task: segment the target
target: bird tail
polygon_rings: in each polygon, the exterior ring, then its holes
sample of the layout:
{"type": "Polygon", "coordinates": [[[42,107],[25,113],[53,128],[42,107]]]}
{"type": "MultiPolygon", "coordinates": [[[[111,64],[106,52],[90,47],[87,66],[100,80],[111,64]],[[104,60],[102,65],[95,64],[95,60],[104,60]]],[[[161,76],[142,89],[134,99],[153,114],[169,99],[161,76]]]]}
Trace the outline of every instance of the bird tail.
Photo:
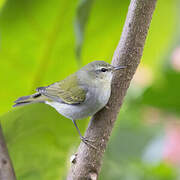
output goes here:
{"type": "Polygon", "coordinates": [[[14,107],[21,106],[33,103],[37,103],[44,102],[45,101],[45,97],[40,93],[35,93],[35,94],[27,96],[23,96],[19,98],[13,103],[16,103],[12,106],[14,107]]]}

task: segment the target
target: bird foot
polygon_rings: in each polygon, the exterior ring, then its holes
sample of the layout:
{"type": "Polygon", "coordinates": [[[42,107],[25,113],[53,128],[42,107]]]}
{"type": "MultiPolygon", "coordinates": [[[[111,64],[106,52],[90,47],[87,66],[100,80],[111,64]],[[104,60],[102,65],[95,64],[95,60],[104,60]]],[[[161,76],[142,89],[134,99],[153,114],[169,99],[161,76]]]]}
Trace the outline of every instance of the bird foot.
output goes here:
{"type": "Polygon", "coordinates": [[[92,144],[90,143],[95,142],[95,140],[91,140],[86,138],[82,136],[80,138],[82,141],[83,142],[87,145],[95,149],[97,149],[97,147],[96,147],[92,144]]]}

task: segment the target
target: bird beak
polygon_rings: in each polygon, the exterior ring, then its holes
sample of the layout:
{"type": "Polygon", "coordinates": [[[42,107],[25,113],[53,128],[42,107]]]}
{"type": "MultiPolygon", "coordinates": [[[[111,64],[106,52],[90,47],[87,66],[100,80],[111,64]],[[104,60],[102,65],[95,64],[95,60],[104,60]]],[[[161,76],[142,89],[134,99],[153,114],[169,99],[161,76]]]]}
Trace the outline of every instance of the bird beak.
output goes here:
{"type": "Polygon", "coordinates": [[[114,67],[113,66],[114,70],[118,70],[126,68],[126,66],[116,66],[118,67],[114,67]]]}

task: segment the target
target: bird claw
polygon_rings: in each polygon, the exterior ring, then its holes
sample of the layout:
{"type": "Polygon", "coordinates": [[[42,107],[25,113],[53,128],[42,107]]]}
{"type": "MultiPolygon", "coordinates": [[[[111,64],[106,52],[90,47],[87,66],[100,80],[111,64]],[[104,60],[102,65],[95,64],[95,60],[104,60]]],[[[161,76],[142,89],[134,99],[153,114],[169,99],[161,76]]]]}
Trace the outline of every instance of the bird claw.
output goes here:
{"type": "Polygon", "coordinates": [[[90,143],[95,142],[95,140],[91,140],[86,138],[82,136],[80,138],[82,141],[83,142],[87,145],[89,145],[91,147],[95,149],[97,149],[97,147],[96,147],[90,143]]]}

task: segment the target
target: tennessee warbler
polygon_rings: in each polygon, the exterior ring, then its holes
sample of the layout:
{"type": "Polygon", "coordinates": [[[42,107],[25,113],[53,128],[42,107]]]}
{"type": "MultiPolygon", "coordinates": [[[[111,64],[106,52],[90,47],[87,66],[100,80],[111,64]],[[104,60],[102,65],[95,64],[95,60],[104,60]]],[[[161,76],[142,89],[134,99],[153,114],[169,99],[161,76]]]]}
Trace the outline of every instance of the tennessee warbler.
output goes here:
{"type": "Polygon", "coordinates": [[[122,69],[126,66],[121,66],[115,67],[103,61],[95,61],[88,64],[75,73],[60,81],[45,87],[40,87],[35,90],[38,92],[29,96],[24,96],[17,99],[12,107],[20,106],[33,103],[44,103],[49,105],[56,109],[59,113],[68,118],[72,120],[79,134],[82,141],[87,144],[89,140],[82,136],[76,122],[77,119],[81,119],[93,115],[101,109],[106,105],[109,99],[111,91],[111,83],[114,71],[122,69]]]}

